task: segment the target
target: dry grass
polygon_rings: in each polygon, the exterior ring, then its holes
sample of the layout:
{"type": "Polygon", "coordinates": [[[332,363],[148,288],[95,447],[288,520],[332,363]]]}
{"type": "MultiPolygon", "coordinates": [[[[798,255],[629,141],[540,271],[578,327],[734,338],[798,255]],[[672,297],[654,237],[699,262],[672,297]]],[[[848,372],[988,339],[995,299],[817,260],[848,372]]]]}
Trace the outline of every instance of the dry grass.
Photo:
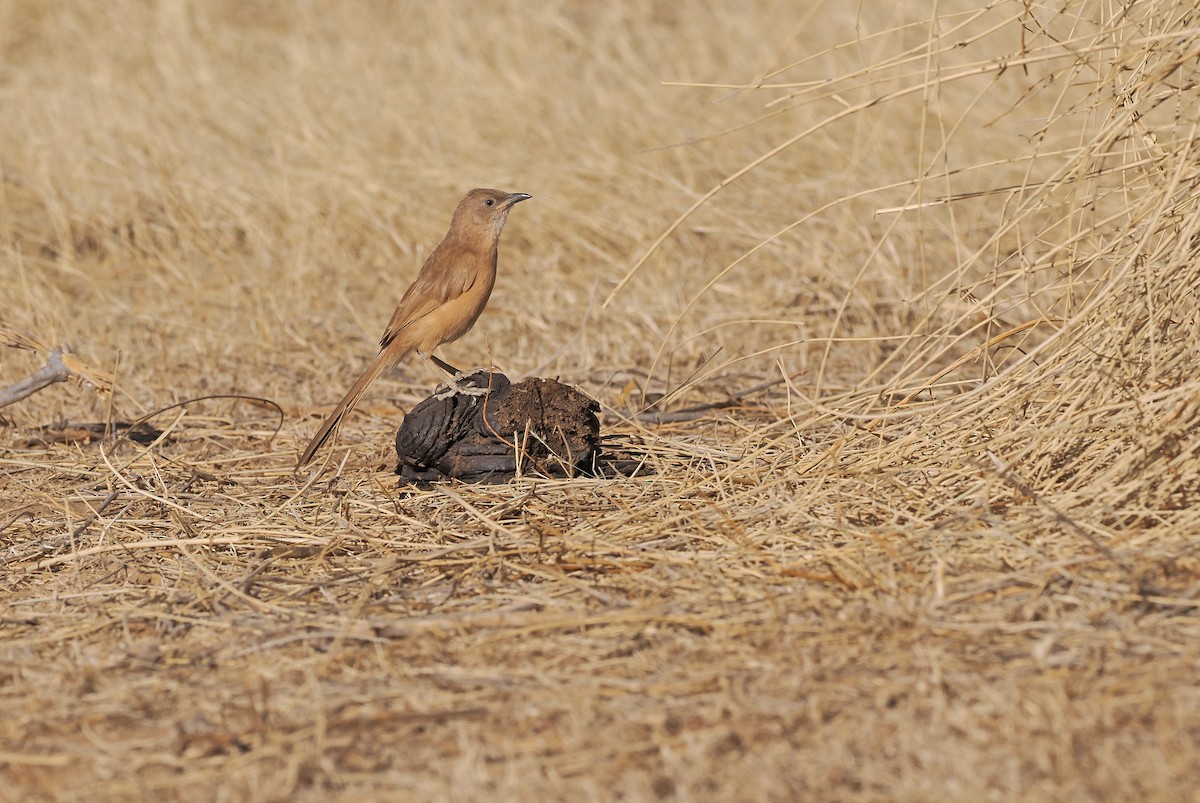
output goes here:
{"type": "MultiPolygon", "coordinates": [[[[0,6],[0,283],[2,321],[117,377],[113,397],[59,384],[10,409],[0,445],[0,798],[63,799],[1188,799],[1199,783],[1200,383],[1197,18],[1184,1],[955,4],[824,7],[760,0],[723,13],[704,3],[438,4],[23,2],[0,6]],[[483,184],[533,193],[507,226],[498,291],[478,327],[444,356],[568,380],[601,400],[612,442],[641,452],[651,473],[624,479],[399,490],[389,469],[396,418],[437,381],[432,369],[412,362],[377,387],[314,476],[290,473],[297,450],[369,355],[381,327],[465,188],[483,184]],[[152,442],[51,443],[40,428],[149,416],[162,435],[152,442]],[[634,416],[645,397],[666,422],[634,416]]],[[[6,348],[0,373],[8,383],[39,366],[38,355],[6,348]]]]}

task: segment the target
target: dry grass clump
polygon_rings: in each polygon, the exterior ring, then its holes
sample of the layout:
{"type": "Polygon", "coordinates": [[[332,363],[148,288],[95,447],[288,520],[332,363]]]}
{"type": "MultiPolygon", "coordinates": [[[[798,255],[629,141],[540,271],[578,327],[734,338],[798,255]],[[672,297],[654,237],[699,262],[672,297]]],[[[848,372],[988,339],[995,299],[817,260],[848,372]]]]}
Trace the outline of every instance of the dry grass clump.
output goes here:
{"type": "MultiPolygon", "coordinates": [[[[1200,459],[1197,22],[1184,2],[940,5],[838,10],[763,0],[723,12],[702,4],[418,4],[116,3],[11,3],[0,9],[0,276],[3,324],[116,377],[112,397],[60,384],[6,410],[0,468],[0,790],[12,798],[495,799],[1186,799],[1197,784],[1200,557],[1194,547],[1200,459]],[[434,374],[414,362],[371,393],[319,471],[299,477],[290,468],[322,412],[354,376],[462,191],[477,184],[533,193],[507,226],[496,294],[476,329],[444,355],[453,362],[494,360],[511,375],[558,375],[601,400],[610,445],[644,463],[633,478],[398,489],[389,444],[400,414],[428,392],[434,374]],[[89,441],[83,424],[97,422],[114,434],[89,441]]],[[[39,355],[5,349],[5,384],[38,367],[39,355]]]]}

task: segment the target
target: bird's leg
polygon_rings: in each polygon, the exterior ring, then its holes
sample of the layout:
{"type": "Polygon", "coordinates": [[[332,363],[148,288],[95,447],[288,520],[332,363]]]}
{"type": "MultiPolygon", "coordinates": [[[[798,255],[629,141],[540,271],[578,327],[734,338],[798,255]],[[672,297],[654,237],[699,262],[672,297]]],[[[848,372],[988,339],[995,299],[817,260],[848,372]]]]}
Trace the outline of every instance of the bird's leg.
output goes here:
{"type": "Polygon", "coordinates": [[[462,371],[456,368],[452,365],[442,360],[435,355],[430,353],[428,357],[435,365],[448,374],[453,377],[461,376],[462,371]]]}
{"type": "Polygon", "coordinates": [[[465,379],[478,373],[483,369],[479,369],[466,373],[445,362],[431,353],[427,356],[437,366],[452,377],[444,386],[439,386],[438,392],[434,394],[434,399],[444,399],[455,395],[474,396],[485,396],[490,390],[489,386],[481,387],[470,384],[464,384],[465,379]]]}

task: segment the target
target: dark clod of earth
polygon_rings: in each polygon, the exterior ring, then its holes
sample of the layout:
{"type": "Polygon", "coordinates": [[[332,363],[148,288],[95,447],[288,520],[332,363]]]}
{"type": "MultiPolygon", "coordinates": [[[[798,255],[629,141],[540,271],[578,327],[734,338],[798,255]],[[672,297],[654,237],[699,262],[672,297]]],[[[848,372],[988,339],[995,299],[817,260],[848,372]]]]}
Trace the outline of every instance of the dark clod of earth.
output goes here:
{"type": "Polygon", "coordinates": [[[407,414],[395,437],[399,460],[396,471],[404,482],[421,484],[452,479],[468,482],[502,483],[518,476],[569,477],[624,473],[619,466],[601,464],[599,403],[579,390],[551,379],[531,378],[514,385],[505,375],[480,369],[461,379],[458,386],[487,389],[486,395],[453,394],[441,399],[437,395],[423,400],[407,414]]]}

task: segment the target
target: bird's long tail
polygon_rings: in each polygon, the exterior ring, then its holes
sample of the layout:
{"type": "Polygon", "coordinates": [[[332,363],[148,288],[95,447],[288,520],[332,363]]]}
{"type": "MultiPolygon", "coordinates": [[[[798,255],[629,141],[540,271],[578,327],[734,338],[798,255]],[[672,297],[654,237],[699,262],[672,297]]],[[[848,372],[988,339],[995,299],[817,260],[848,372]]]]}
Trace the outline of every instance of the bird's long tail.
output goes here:
{"type": "Polygon", "coordinates": [[[345,395],[325,420],[298,460],[296,467],[300,468],[309,463],[315,454],[330,438],[337,430],[343,418],[352,410],[371,383],[389,367],[399,361],[411,351],[411,347],[406,349],[384,348],[358,378],[345,395]]]}

